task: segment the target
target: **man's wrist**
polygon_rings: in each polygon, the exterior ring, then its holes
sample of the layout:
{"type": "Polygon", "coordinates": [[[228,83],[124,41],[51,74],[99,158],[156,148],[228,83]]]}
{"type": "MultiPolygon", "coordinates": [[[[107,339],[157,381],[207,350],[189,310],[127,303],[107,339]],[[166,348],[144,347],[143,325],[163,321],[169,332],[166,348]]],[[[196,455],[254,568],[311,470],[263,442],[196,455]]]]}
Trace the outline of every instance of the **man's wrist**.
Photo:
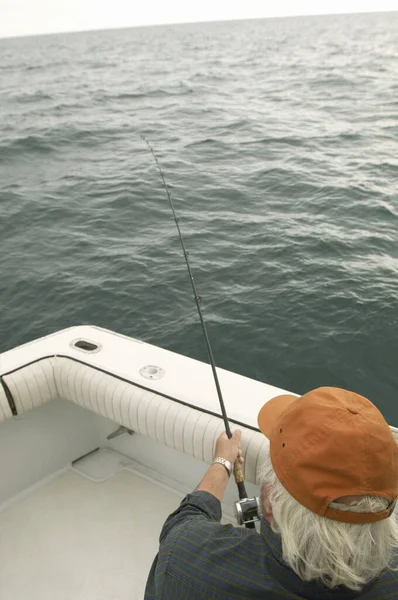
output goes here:
{"type": "Polygon", "coordinates": [[[214,463],[209,468],[196,489],[198,491],[205,491],[210,493],[221,503],[229,480],[228,472],[225,466],[221,463],[214,463]]]}
{"type": "Polygon", "coordinates": [[[230,461],[222,457],[218,456],[216,457],[215,457],[212,464],[215,465],[219,465],[223,467],[228,476],[229,478],[232,472],[233,466],[230,461]]]}
{"type": "Polygon", "coordinates": [[[212,463],[211,467],[209,467],[221,476],[224,476],[227,481],[230,478],[226,469],[222,464],[218,463],[212,463]]]}

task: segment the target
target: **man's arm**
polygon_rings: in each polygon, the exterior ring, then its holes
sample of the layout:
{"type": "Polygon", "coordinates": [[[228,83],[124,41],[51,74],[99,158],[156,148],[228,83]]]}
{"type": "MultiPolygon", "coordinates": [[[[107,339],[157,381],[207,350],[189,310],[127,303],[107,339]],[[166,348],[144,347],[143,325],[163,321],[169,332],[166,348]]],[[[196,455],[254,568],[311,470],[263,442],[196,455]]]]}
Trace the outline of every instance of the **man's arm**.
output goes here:
{"type": "MultiPolygon", "coordinates": [[[[229,478],[227,470],[221,463],[212,464],[197,487],[195,491],[205,491],[210,493],[222,502],[225,491],[229,478]]],[[[215,457],[220,457],[229,461],[233,467],[236,459],[243,463],[240,448],[241,430],[236,430],[232,435],[230,440],[225,432],[221,434],[217,441],[215,451],[215,457]]]]}
{"type": "MultiPolygon", "coordinates": [[[[180,505],[167,519],[162,529],[160,536],[160,542],[162,542],[174,527],[188,520],[199,519],[221,521],[221,504],[229,478],[227,470],[222,464],[217,463],[211,465],[193,493],[187,495],[182,501],[180,505]]],[[[238,430],[233,433],[231,440],[228,438],[225,432],[217,440],[215,451],[215,457],[225,458],[233,465],[236,459],[243,462],[239,445],[242,431],[238,430]]]]}
{"type": "MultiPolygon", "coordinates": [[[[174,529],[175,539],[182,530],[176,530],[177,525],[214,521],[221,521],[221,503],[229,477],[227,470],[223,465],[218,463],[211,465],[194,492],[185,497],[178,508],[167,518],[160,535],[160,546],[158,555],[154,559],[148,579],[145,594],[145,600],[154,600],[161,597],[164,583],[165,574],[170,555],[175,542],[172,535],[168,537],[169,533],[174,529]]],[[[225,458],[233,465],[237,458],[243,462],[239,447],[241,435],[241,431],[235,431],[230,440],[224,432],[217,440],[215,452],[215,457],[225,458]]]]}

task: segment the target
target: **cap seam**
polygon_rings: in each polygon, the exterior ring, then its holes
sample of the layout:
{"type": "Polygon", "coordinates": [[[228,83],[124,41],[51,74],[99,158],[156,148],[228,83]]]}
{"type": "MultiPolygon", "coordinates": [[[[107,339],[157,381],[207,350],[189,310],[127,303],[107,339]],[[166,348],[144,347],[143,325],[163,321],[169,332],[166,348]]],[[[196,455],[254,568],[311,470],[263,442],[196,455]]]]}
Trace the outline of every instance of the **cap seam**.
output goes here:
{"type": "Polygon", "coordinates": [[[370,492],[372,487],[369,476],[369,468],[368,452],[369,448],[368,439],[368,435],[364,427],[362,415],[359,415],[358,423],[359,427],[361,427],[363,435],[364,445],[364,451],[362,455],[362,460],[364,471],[365,476],[364,485],[364,489],[370,492]]]}

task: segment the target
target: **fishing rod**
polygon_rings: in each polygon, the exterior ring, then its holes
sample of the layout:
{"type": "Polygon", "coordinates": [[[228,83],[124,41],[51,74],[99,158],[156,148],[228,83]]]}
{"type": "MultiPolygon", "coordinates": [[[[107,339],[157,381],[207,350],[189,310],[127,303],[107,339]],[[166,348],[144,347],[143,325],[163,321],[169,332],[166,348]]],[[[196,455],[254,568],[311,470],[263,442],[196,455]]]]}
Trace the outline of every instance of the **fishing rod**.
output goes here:
{"type": "MultiPolygon", "coordinates": [[[[229,439],[233,436],[232,435],[219,382],[211,346],[200,304],[202,298],[198,295],[189,259],[189,254],[186,248],[175,209],[167,183],[158,159],[151,145],[145,137],[146,136],[139,134],[148,147],[154,159],[169,201],[178,233],[190,279],[196,305],[200,320],[216,388],[226,433],[229,439]]],[[[259,504],[259,498],[248,498],[245,486],[243,469],[238,457],[234,464],[234,476],[236,484],[238,488],[239,500],[235,504],[235,512],[239,524],[243,524],[248,528],[255,528],[255,522],[259,520],[258,514],[259,504]]]]}

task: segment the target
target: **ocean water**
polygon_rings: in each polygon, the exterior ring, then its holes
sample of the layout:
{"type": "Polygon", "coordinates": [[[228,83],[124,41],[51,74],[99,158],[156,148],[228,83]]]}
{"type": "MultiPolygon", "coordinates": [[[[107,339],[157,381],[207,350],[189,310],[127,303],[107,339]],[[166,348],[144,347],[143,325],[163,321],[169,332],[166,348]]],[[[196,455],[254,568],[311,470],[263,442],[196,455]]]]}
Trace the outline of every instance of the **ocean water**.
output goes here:
{"type": "Polygon", "coordinates": [[[398,13],[282,19],[142,28],[0,40],[0,351],[65,327],[85,323],[98,325],[206,361],[204,342],[173,218],[152,157],[139,135],[144,134],[155,148],[173,196],[191,261],[217,365],[301,394],[318,385],[340,385],[373,399],[392,425],[398,422],[398,13]]]}

